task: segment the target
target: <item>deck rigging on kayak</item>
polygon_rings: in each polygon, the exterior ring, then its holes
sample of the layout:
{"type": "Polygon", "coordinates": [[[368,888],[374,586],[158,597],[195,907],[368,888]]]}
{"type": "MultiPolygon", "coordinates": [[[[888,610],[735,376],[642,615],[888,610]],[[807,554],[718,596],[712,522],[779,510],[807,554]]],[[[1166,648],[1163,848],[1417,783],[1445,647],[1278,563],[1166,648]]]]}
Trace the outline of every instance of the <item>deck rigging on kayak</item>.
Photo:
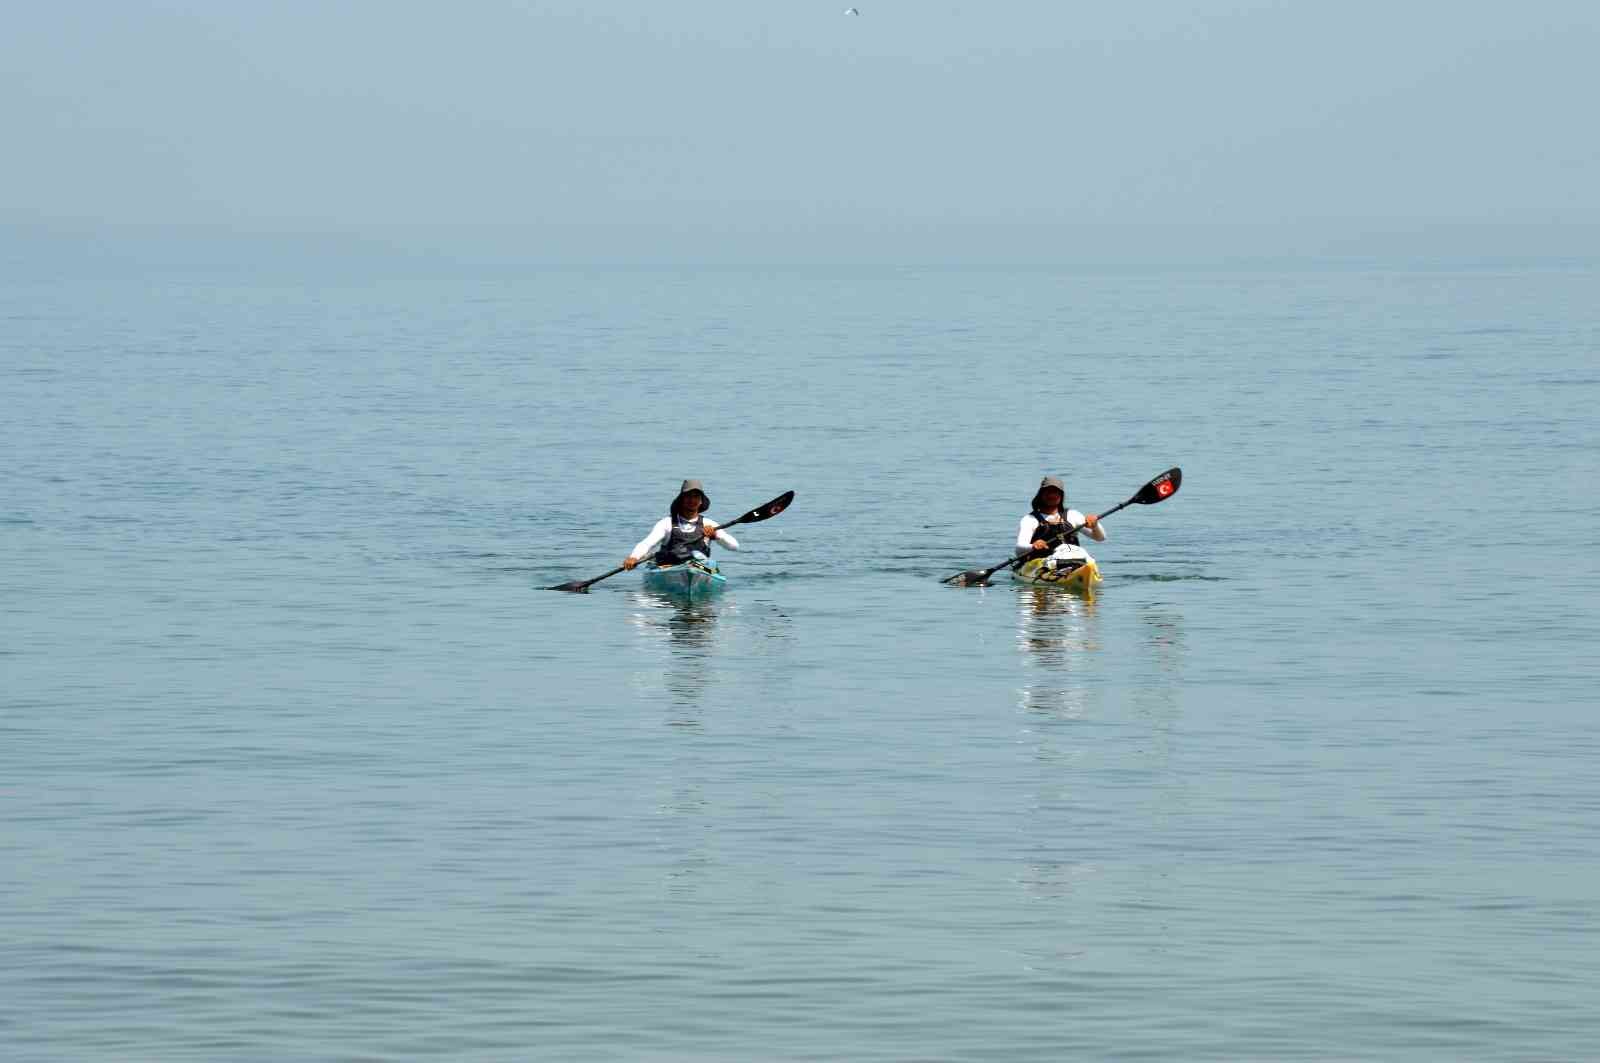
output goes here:
{"type": "Polygon", "coordinates": [[[574,593],[587,593],[591,585],[644,563],[645,585],[653,589],[690,598],[702,598],[721,590],[727,581],[709,555],[709,542],[714,540],[737,550],[737,542],[724,532],[735,525],[765,521],[784,511],[793,501],[796,493],[791,490],[721,525],[703,518],[702,513],[709,500],[698,480],[685,480],[668,514],[619,566],[589,580],[574,581],[545,588],[574,593]]]}
{"type": "MultiPolygon", "coordinates": [[[[1066,587],[1088,594],[1101,579],[1097,564],[1076,543],[1076,534],[1089,528],[1092,535],[1103,518],[1132,504],[1149,505],[1165,501],[1177,492],[1182,482],[1181,468],[1173,467],[1144,485],[1130,498],[1096,517],[1088,517],[1075,524],[1066,518],[1054,525],[1041,524],[1046,530],[1028,543],[1028,548],[986,569],[970,570],[944,578],[941,582],[957,586],[986,586],[990,577],[1002,568],[1011,568],[1014,578],[1022,582],[1066,587]],[[1075,548],[1077,553],[1057,548],[1064,544],[1075,548]]],[[[1042,496],[1050,481],[1048,477],[1039,490],[1042,496]]],[[[1034,505],[1037,512],[1042,497],[1036,496],[1034,505]]],[[[1029,528],[1025,517],[1023,529],[1029,528]]]]}

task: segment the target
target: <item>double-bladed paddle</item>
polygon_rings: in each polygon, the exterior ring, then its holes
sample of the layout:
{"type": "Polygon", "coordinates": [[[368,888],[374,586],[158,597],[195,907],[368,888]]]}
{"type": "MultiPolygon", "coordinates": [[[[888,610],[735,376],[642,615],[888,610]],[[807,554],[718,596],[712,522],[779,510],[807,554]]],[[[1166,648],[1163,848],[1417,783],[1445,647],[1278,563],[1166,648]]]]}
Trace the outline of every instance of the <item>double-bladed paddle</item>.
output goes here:
{"type": "MultiPolygon", "coordinates": [[[[736,525],[764,521],[779,514],[789,507],[796,493],[791,490],[761,506],[751,510],[731,521],[716,525],[719,531],[736,525]]],[[[546,588],[546,589],[579,593],[587,593],[589,587],[620,572],[624,571],[626,566],[619,566],[603,574],[588,580],[571,582],[546,588]]]]}
{"type": "MultiPolygon", "coordinates": [[[[1098,516],[1096,520],[1102,520],[1107,516],[1133,504],[1151,505],[1163,501],[1177,493],[1182,481],[1182,469],[1174,467],[1148,482],[1132,497],[1098,516]]],[[[1012,557],[984,570],[971,570],[944,578],[941,582],[958,586],[986,586],[989,577],[1001,568],[1014,567],[1031,558],[1047,556],[1046,552],[1031,551],[1012,557]]],[[[1045,535],[1044,540],[1049,545],[1085,528],[1088,524],[1081,524],[1071,528],[1063,528],[1045,535]]]]}

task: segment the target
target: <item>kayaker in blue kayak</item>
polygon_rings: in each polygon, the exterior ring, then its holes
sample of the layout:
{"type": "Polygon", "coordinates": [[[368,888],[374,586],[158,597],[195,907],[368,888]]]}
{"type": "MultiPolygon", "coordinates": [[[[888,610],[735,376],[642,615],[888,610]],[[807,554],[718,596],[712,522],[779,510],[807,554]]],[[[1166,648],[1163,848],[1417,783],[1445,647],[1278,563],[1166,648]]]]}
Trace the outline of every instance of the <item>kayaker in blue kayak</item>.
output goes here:
{"type": "Polygon", "coordinates": [[[654,562],[660,566],[680,564],[693,559],[696,554],[709,558],[710,543],[713,539],[729,549],[738,550],[739,546],[734,537],[703,516],[703,511],[710,505],[700,480],[686,478],[672,503],[668,515],[657,522],[645,539],[635,546],[623,563],[623,568],[631,570],[654,551],[654,562]]]}
{"type": "Polygon", "coordinates": [[[1096,515],[1085,515],[1074,509],[1062,509],[1065,498],[1064,482],[1057,477],[1045,476],[1031,503],[1031,512],[1021,519],[1015,549],[1017,555],[1050,550],[1063,555],[1069,553],[1068,547],[1081,550],[1077,533],[1045,541],[1053,531],[1084,525],[1084,529],[1094,541],[1106,542],[1107,536],[1096,515]]]}

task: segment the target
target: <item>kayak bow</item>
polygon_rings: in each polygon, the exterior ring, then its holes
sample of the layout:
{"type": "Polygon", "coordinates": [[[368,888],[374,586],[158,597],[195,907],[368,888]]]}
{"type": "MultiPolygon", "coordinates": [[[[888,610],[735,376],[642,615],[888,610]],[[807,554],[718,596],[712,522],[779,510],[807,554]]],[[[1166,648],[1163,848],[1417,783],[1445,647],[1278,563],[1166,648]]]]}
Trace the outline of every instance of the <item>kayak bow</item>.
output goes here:
{"type": "Polygon", "coordinates": [[[643,566],[643,586],[649,590],[689,601],[703,600],[723,591],[727,578],[719,571],[715,561],[694,559],[680,564],[665,566],[650,564],[643,566]]]}
{"type": "Polygon", "coordinates": [[[1095,587],[1103,580],[1097,564],[1087,552],[1078,547],[1064,557],[1034,558],[1026,561],[1011,571],[1014,581],[1032,585],[1055,587],[1092,599],[1095,594],[1095,587]]]}

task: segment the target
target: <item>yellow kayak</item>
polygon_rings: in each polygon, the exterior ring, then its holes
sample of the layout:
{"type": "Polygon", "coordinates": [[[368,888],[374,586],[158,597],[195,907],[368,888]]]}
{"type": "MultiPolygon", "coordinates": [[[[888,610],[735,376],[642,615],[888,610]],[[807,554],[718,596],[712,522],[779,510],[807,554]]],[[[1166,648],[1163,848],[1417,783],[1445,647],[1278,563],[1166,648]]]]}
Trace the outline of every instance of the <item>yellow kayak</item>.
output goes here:
{"type": "Polygon", "coordinates": [[[1078,551],[1079,556],[1065,558],[1055,557],[1029,560],[1011,571],[1014,580],[1031,585],[1056,587],[1081,595],[1086,598],[1093,598],[1096,585],[1103,580],[1095,560],[1085,552],[1078,551]]]}

